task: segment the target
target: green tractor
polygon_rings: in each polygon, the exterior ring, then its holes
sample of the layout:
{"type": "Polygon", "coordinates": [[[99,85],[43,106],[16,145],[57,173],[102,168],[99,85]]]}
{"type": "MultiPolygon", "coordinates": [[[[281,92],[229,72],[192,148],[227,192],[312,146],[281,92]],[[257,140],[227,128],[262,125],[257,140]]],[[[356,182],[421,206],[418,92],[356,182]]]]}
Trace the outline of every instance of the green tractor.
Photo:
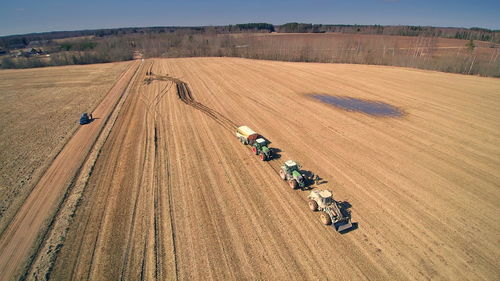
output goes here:
{"type": "Polygon", "coordinates": [[[304,175],[300,173],[300,170],[301,166],[297,163],[291,160],[289,160],[285,162],[283,166],[281,166],[280,175],[282,179],[287,181],[289,185],[292,189],[297,189],[298,187],[303,188],[306,186],[306,182],[305,177],[304,175]]]}
{"type": "Polygon", "coordinates": [[[271,152],[271,151],[268,146],[268,144],[266,140],[262,138],[257,138],[259,139],[256,139],[253,145],[252,150],[256,155],[259,155],[260,159],[263,161],[270,159],[272,155],[271,152]]]}
{"type": "Polygon", "coordinates": [[[268,160],[272,158],[272,151],[268,146],[271,142],[262,136],[251,129],[247,126],[242,126],[237,128],[236,137],[245,145],[252,145],[252,150],[256,155],[260,155],[260,159],[263,161],[268,160]]]}

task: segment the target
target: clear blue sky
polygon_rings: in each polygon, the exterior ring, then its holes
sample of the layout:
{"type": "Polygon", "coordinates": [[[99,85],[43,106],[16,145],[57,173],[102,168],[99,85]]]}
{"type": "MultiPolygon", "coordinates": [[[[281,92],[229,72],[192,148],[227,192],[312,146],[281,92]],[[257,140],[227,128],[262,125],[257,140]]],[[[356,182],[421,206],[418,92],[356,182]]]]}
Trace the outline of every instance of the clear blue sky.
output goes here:
{"type": "Polygon", "coordinates": [[[466,27],[483,27],[493,29],[500,29],[500,0],[493,1],[487,0],[441,0],[341,0],[337,1],[317,0],[266,0],[248,0],[244,1],[232,0],[214,0],[210,1],[192,0],[176,1],[146,0],[142,1],[132,0],[36,0],[0,0],[0,36],[4,35],[63,30],[74,30],[125,27],[158,26],[182,26],[221,25],[252,22],[266,22],[276,24],[293,22],[336,24],[420,25],[466,27]]]}

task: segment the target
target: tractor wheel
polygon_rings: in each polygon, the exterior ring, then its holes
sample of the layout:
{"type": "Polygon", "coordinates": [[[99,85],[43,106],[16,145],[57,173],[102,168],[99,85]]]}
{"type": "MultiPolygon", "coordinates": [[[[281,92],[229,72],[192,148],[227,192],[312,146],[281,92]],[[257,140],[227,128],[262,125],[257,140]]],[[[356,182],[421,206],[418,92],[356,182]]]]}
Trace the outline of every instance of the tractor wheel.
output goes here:
{"type": "Polygon", "coordinates": [[[318,206],[317,202],[313,200],[309,200],[309,204],[308,202],[310,210],[314,212],[318,210],[318,206]]]}
{"type": "Polygon", "coordinates": [[[257,155],[257,151],[256,147],[252,147],[252,152],[257,155]]]}
{"type": "Polygon", "coordinates": [[[298,184],[296,180],[294,179],[288,181],[289,185],[292,189],[296,189],[298,188],[298,184]]]}
{"type": "Polygon", "coordinates": [[[286,176],[284,171],[282,170],[280,170],[280,178],[281,176],[282,180],[286,180],[286,176]]]}
{"type": "Polygon", "coordinates": [[[325,212],[323,212],[320,217],[321,220],[324,225],[330,225],[332,222],[330,216],[325,212]]]}
{"type": "Polygon", "coordinates": [[[260,154],[260,159],[263,161],[267,160],[266,159],[266,155],[263,153],[260,154]]]}

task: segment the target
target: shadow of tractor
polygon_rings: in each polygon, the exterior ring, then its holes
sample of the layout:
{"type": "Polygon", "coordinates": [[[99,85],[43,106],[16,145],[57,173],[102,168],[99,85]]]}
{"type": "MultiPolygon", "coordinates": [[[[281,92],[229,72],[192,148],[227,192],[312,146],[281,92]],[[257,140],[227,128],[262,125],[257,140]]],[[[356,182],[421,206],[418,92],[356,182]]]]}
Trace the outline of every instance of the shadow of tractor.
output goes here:
{"type": "Polygon", "coordinates": [[[271,150],[272,158],[269,160],[276,160],[281,158],[281,156],[280,152],[282,152],[282,150],[278,148],[272,147],[269,149],[271,150]]]}

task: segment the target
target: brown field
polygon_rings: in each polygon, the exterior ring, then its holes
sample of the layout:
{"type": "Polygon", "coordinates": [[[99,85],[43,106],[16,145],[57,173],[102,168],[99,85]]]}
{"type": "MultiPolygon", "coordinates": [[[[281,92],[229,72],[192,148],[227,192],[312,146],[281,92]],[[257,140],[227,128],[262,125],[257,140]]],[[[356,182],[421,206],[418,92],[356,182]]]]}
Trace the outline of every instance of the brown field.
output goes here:
{"type": "MultiPolygon", "coordinates": [[[[276,37],[276,36],[282,40],[320,40],[320,41],[327,40],[349,40],[353,39],[356,40],[369,41],[376,40],[382,42],[386,42],[387,45],[395,43],[402,48],[414,47],[416,42],[420,39],[424,38],[427,39],[434,39],[435,43],[435,47],[441,48],[450,47],[463,48],[468,41],[468,40],[450,38],[436,37],[425,37],[388,35],[368,34],[342,33],[280,33],[276,32],[272,33],[257,33],[247,34],[243,33],[231,35],[237,38],[253,37],[264,38],[276,37]]],[[[477,47],[482,48],[499,47],[497,43],[474,40],[477,47]]]]}
{"type": "Polygon", "coordinates": [[[0,142],[0,234],[38,180],[40,173],[44,171],[78,127],[78,120],[81,113],[86,111],[90,112],[97,106],[125,68],[130,63],[113,63],[82,66],[56,67],[44,69],[8,70],[0,70],[0,133],[1,137],[0,142]]]}
{"type": "MultiPolygon", "coordinates": [[[[457,280],[493,280],[499,276],[500,191],[500,113],[500,80],[403,68],[361,65],[275,62],[231,58],[147,59],[140,67],[109,136],[105,139],[67,234],[52,230],[51,235],[66,237],[54,263],[40,270],[36,261],[29,265],[28,280],[48,271],[52,280],[242,280],[366,279],[419,280],[434,279],[457,280]],[[275,172],[280,163],[292,158],[325,180],[314,188],[333,190],[336,200],[348,202],[356,227],[343,235],[320,223],[319,214],[310,212],[307,205],[307,191],[291,190],[275,172]],[[394,117],[377,117],[362,113],[343,110],[312,99],[309,94],[325,94],[387,103],[400,109],[403,115],[394,117]],[[278,159],[263,163],[235,138],[232,123],[249,126],[271,140],[271,146],[280,150],[278,159]],[[167,75],[181,79],[188,84],[197,103],[192,106],[181,101],[167,75]],[[150,84],[143,82],[149,69],[156,75],[150,84]]],[[[4,250],[9,244],[5,235],[0,238],[0,270],[8,267],[12,275],[0,276],[7,281],[23,265],[8,262],[4,250]]],[[[71,141],[80,142],[86,136],[81,132],[99,124],[93,123],[77,131],[71,141]]]]}
{"type": "MultiPolygon", "coordinates": [[[[500,77],[500,44],[496,43],[475,40],[473,50],[467,46],[470,42],[466,40],[448,38],[417,36],[402,36],[375,34],[338,33],[243,33],[241,34],[225,34],[207,35],[189,44],[184,41],[181,49],[171,47],[163,53],[159,52],[160,48],[150,42],[143,44],[146,56],[152,53],[166,57],[187,56],[200,56],[200,52],[210,56],[227,56],[284,61],[363,64],[398,66],[465,74],[478,74],[482,76],[500,77]]],[[[158,38],[166,47],[172,41],[162,41],[158,38]]]]}
{"type": "MultiPolygon", "coordinates": [[[[271,33],[261,37],[263,41],[270,37],[266,36],[279,36],[278,38],[289,44],[295,42],[299,42],[303,41],[314,46],[316,42],[321,42],[325,45],[325,49],[329,49],[333,51],[340,44],[346,44],[349,42],[355,42],[355,44],[366,44],[373,50],[386,48],[387,56],[394,49],[399,50],[432,49],[432,55],[436,56],[451,55],[456,55],[466,51],[466,45],[470,40],[434,37],[420,37],[404,36],[386,35],[364,34],[332,33],[316,34],[312,33],[294,34],[288,33],[271,33]]],[[[474,40],[475,49],[475,53],[481,55],[496,55],[500,46],[498,43],[480,41],[474,40]]]]}
{"type": "MultiPolygon", "coordinates": [[[[237,46],[226,53],[222,52],[223,56],[235,56],[256,59],[263,59],[287,61],[324,62],[366,64],[399,66],[466,74],[479,74],[483,76],[500,77],[500,44],[490,42],[474,41],[474,50],[468,49],[469,40],[433,37],[421,37],[342,33],[272,33],[270,34],[242,34],[218,35],[222,46],[233,44],[237,46]],[[228,36],[232,38],[228,43],[228,36]]],[[[214,48],[211,55],[217,55],[220,50],[214,48]]],[[[166,52],[164,56],[172,56],[171,52],[166,52]]],[[[212,38],[210,42],[218,42],[212,38]]]]}

